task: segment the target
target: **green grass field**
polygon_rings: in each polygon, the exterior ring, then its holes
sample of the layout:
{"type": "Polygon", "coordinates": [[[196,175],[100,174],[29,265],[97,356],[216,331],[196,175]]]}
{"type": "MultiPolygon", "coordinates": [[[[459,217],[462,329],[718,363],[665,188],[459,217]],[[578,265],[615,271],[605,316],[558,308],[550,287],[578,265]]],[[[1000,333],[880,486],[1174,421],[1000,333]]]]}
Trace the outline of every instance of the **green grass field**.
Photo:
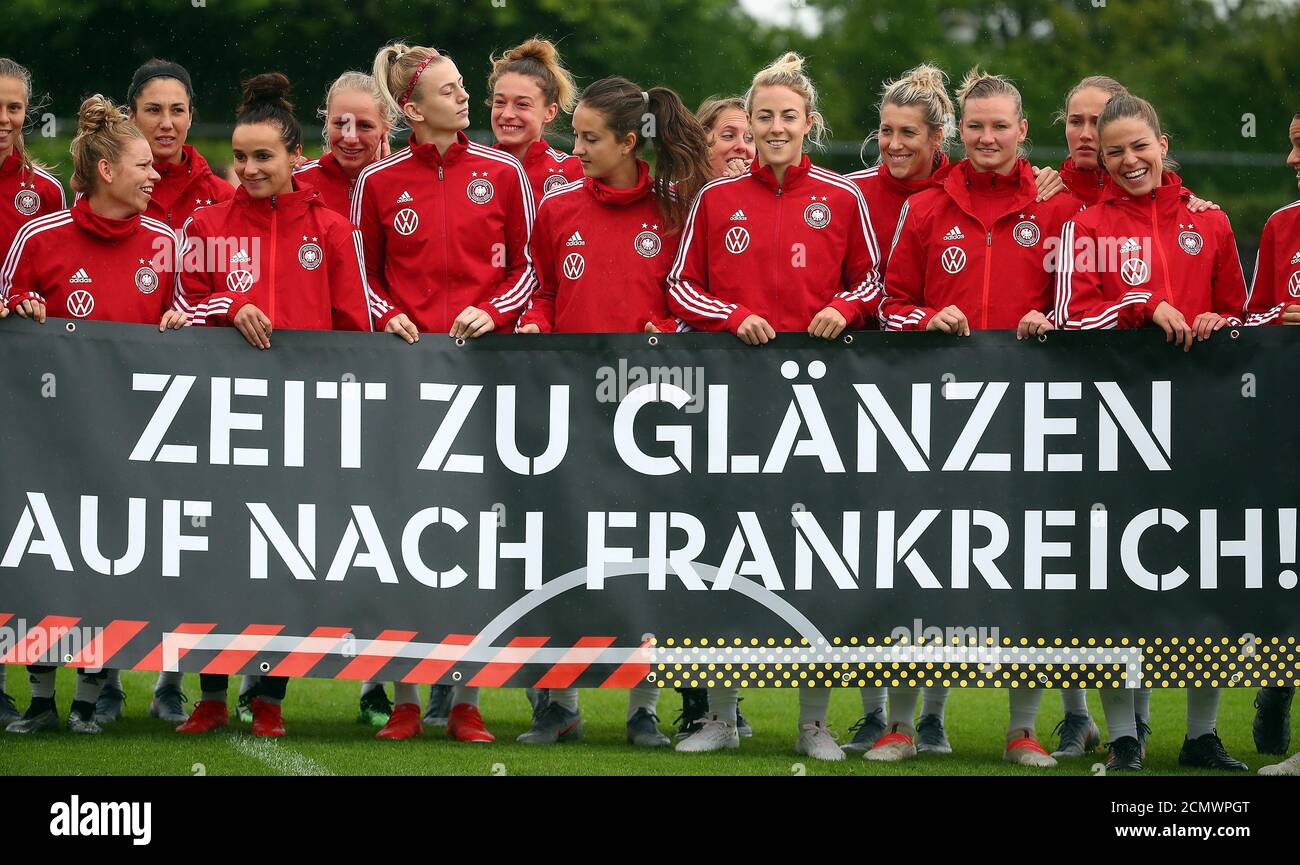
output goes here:
{"type": "MultiPolygon", "coordinates": [[[[1000,760],[1007,717],[1005,692],[954,690],[947,709],[947,728],[956,753],[946,757],[922,757],[899,765],[868,764],[854,756],[836,764],[801,759],[794,751],[797,717],[794,693],[747,690],[742,708],[756,732],[735,751],[716,754],[677,754],[668,749],[649,751],[628,746],[624,741],[625,692],[591,690],[582,692],[584,740],[547,747],[517,745],[513,739],[528,728],[529,707],[520,689],[482,691],[482,713],[499,742],[488,746],[449,742],[438,729],[408,742],[374,741],[374,729],[354,723],[359,685],[353,681],[293,680],[284,706],[288,735],[277,742],[251,738],[245,726],[234,722],[231,733],[194,737],[181,735],[146,715],[155,674],[128,672],[122,678],[128,696],[126,716],[99,736],[77,736],[64,731],[25,737],[0,732],[0,774],[105,775],[443,774],[450,775],[896,775],[1023,775],[1090,774],[1105,752],[1063,762],[1054,770],[1033,770],[1010,766],[1000,760]]],[[[1187,773],[1176,765],[1185,725],[1185,698],[1180,690],[1155,691],[1152,700],[1153,731],[1146,770],[1148,774],[1187,773]]],[[[1219,730],[1230,753],[1256,768],[1281,759],[1255,754],[1250,730],[1254,689],[1224,691],[1219,730]]],[[[833,696],[829,721],[841,740],[862,709],[856,689],[833,696]]],[[[1063,717],[1058,695],[1049,691],[1045,695],[1037,733],[1050,751],[1054,746],[1053,726],[1063,717]]],[[[8,689],[23,709],[30,693],[21,668],[9,668],[8,689]]],[[[58,673],[58,704],[65,714],[75,686],[71,670],[58,673]]],[[[681,698],[668,690],[661,697],[660,714],[665,726],[676,716],[681,698]]],[[[1089,702],[1095,716],[1102,714],[1095,692],[1089,702]]],[[[186,681],[191,697],[198,688],[194,675],[186,681]]]]}

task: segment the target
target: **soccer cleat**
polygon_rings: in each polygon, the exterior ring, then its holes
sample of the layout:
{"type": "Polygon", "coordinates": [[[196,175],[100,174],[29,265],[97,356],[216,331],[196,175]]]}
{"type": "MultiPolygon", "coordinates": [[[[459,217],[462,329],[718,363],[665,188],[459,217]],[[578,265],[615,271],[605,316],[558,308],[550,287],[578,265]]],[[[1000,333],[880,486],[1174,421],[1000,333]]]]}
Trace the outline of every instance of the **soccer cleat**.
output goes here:
{"type": "Polygon", "coordinates": [[[392,709],[383,728],[376,733],[376,738],[380,739],[403,740],[419,735],[422,731],[422,727],[419,704],[414,703],[400,704],[392,709]]]}
{"type": "Polygon", "coordinates": [[[727,749],[735,749],[739,747],[739,737],[736,727],[725,723],[714,716],[700,722],[697,729],[678,742],[675,747],[676,751],[686,753],[696,753],[717,751],[727,749]]]}
{"type": "Polygon", "coordinates": [[[1136,718],[1137,734],[1137,738],[1142,756],[1144,760],[1147,753],[1147,742],[1152,731],[1146,719],[1136,718]]]}
{"type": "Polygon", "coordinates": [[[55,708],[46,708],[33,711],[33,707],[29,707],[28,711],[19,719],[8,724],[6,730],[11,733],[25,734],[45,731],[58,730],[60,725],[59,717],[55,708]]]}
{"type": "Polygon", "coordinates": [[[121,689],[105,683],[94,706],[93,721],[97,724],[107,724],[122,718],[126,696],[121,689]]]}
{"type": "Polygon", "coordinates": [[[486,729],[478,707],[461,703],[451,708],[446,726],[446,736],[461,742],[488,743],[495,741],[495,737],[486,729]]]}
{"type": "Polygon", "coordinates": [[[518,736],[517,741],[524,744],[547,745],[562,741],[578,741],[582,734],[582,723],[580,713],[563,706],[556,702],[548,700],[544,707],[534,716],[530,730],[518,736]]]}
{"type": "Polygon", "coordinates": [[[796,753],[825,761],[842,761],[847,757],[835,738],[821,721],[815,721],[800,725],[800,731],[796,743],[796,753]]]}
{"type": "Polygon", "coordinates": [[[871,749],[862,755],[864,760],[876,762],[896,762],[916,757],[917,751],[914,742],[917,731],[909,725],[900,723],[892,725],[887,733],[879,738],[871,749]]]}
{"type": "Polygon", "coordinates": [[[533,712],[534,718],[541,711],[550,700],[549,689],[530,688],[526,688],[525,693],[533,712]]]}
{"type": "Polygon", "coordinates": [[[430,685],[429,697],[423,720],[425,726],[447,726],[451,705],[452,685],[430,685]]]}
{"type": "Polygon", "coordinates": [[[1057,750],[1050,755],[1055,758],[1070,757],[1080,757],[1095,750],[1101,743],[1100,731],[1094,720],[1087,714],[1067,712],[1061,722],[1052,730],[1060,736],[1057,750]]]}
{"type": "Polygon", "coordinates": [[[253,715],[251,703],[258,698],[258,693],[255,685],[252,690],[246,692],[239,695],[237,702],[236,714],[239,721],[243,723],[251,723],[253,720],[253,715]]]}
{"type": "Polygon", "coordinates": [[[864,753],[870,750],[884,733],[886,726],[883,709],[876,709],[872,713],[861,718],[849,728],[849,732],[852,736],[851,741],[841,746],[841,750],[847,753],[864,753]]]}
{"type": "MultiPolygon", "coordinates": [[[[357,722],[376,727],[386,727],[394,710],[393,704],[382,686],[372,688],[361,695],[357,722]]],[[[381,738],[406,738],[409,736],[381,736],[381,738]]],[[[418,716],[418,705],[413,703],[408,705],[415,706],[418,716]]]]}
{"type": "Polygon", "coordinates": [[[1125,736],[1117,739],[1109,744],[1108,751],[1104,766],[1106,772],[1134,772],[1141,771],[1143,767],[1143,757],[1140,744],[1135,737],[1125,736]]]}
{"type": "Polygon", "coordinates": [[[88,734],[92,735],[101,733],[103,728],[95,721],[96,705],[86,701],[73,701],[67,720],[67,727],[70,732],[81,734],[88,734]]]}
{"type": "Polygon", "coordinates": [[[164,686],[155,691],[149,710],[149,716],[168,722],[182,723],[189,719],[189,713],[185,711],[184,704],[189,700],[177,686],[164,686]]]}
{"type": "Polygon", "coordinates": [[[271,703],[258,697],[252,700],[249,705],[252,715],[251,731],[254,736],[277,737],[284,736],[286,731],[282,720],[281,706],[277,703],[271,703]]]}
{"type": "Polygon", "coordinates": [[[4,691],[0,691],[0,728],[9,726],[8,724],[20,719],[23,716],[18,711],[15,703],[12,697],[4,691]]]}
{"type": "Polygon", "coordinates": [[[1248,772],[1248,765],[1228,754],[1216,732],[1212,732],[1193,739],[1185,738],[1178,760],[1180,766],[1235,772],[1248,772]]]}
{"type": "Polygon", "coordinates": [[[679,691],[682,697],[682,711],[673,723],[679,725],[674,738],[681,740],[689,737],[700,730],[708,716],[708,702],[707,691],[702,688],[684,688],[679,691]]]}
{"type": "Polygon", "coordinates": [[[1300,776],[1300,753],[1298,753],[1277,764],[1269,765],[1262,767],[1258,770],[1258,774],[1272,776],[1300,776]]]}
{"type": "Polygon", "coordinates": [[[1031,734],[1028,730],[1013,731],[1008,740],[1003,759],[1007,762],[1019,765],[1042,768],[1050,768],[1057,766],[1057,761],[1047,753],[1040,743],[1031,734]]]}
{"type": "Polygon", "coordinates": [[[228,708],[225,702],[216,700],[201,700],[196,704],[194,713],[183,723],[176,728],[176,732],[187,734],[199,734],[226,727],[229,722],[228,708]]]}
{"type": "Polygon", "coordinates": [[[737,733],[742,738],[749,738],[753,736],[753,731],[752,727],[739,708],[739,703],[743,702],[745,698],[738,698],[736,715],[737,719],[737,733]]]}
{"type": "Polygon", "coordinates": [[[1253,736],[1257,751],[1262,754],[1285,754],[1289,750],[1290,740],[1290,709],[1295,689],[1289,686],[1271,686],[1261,688],[1255,697],[1254,705],[1257,710],[1253,724],[1253,736]]]}
{"type": "Polygon", "coordinates": [[[627,722],[627,741],[635,746],[652,748],[666,746],[671,744],[671,740],[659,730],[657,725],[659,720],[655,713],[641,706],[627,722]]]}
{"type": "Polygon", "coordinates": [[[928,753],[941,755],[952,754],[952,748],[946,736],[942,717],[934,713],[920,716],[916,727],[917,735],[915,745],[918,753],[928,753]]]}

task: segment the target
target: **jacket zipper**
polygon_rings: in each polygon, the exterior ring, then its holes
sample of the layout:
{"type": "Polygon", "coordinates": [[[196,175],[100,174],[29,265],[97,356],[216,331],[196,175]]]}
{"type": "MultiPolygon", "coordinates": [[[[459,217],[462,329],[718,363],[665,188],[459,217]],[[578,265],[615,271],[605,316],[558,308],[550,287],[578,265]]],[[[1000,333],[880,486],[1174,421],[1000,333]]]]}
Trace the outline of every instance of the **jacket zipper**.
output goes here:
{"type": "Polygon", "coordinates": [[[447,235],[448,237],[447,209],[445,195],[445,178],[443,165],[438,164],[439,194],[438,199],[442,228],[442,259],[441,263],[442,275],[441,285],[436,288],[441,296],[442,318],[443,322],[449,322],[454,318],[449,314],[448,301],[451,289],[448,269],[449,257],[447,235]]]}
{"type": "Polygon", "coordinates": [[[1151,197],[1151,211],[1152,241],[1159,256],[1162,268],[1162,275],[1168,301],[1172,306],[1174,301],[1170,280],[1169,268],[1160,238],[1157,213],[1157,201],[1156,194],[1153,190],[1151,197]]]}
{"type": "Polygon", "coordinates": [[[275,277],[277,264],[276,251],[277,217],[276,196],[272,195],[270,200],[271,208],[270,239],[270,249],[269,306],[268,315],[274,328],[276,321],[275,309],[276,303],[275,277]]]}
{"type": "Polygon", "coordinates": [[[980,329],[987,329],[991,263],[993,242],[993,231],[989,228],[986,232],[986,252],[984,258],[983,287],[982,292],[981,322],[980,329]]]}
{"type": "MultiPolygon", "coordinates": [[[[778,208],[776,219],[776,244],[773,248],[779,251],[781,248],[781,236],[783,224],[783,184],[779,184],[776,190],[776,196],[778,208]]],[[[778,310],[782,308],[781,291],[783,281],[777,279],[775,287],[775,295],[770,309],[774,310],[778,310]]]]}

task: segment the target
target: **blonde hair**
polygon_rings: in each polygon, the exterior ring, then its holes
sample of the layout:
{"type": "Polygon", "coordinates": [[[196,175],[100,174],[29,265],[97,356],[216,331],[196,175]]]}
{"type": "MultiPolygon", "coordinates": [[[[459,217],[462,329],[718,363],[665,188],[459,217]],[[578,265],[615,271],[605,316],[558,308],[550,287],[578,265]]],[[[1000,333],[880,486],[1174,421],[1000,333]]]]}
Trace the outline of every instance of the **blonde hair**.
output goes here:
{"type": "MultiPolygon", "coordinates": [[[[1149,126],[1157,139],[1165,135],[1154,107],[1146,100],[1130,93],[1126,93],[1112,97],[1103,110],[1098,121],[1097,134],[1099,141],[1106,126],[1120,119],[1138,119],[1149,126]]],[[[1179,163],[1167,155],[1162,160],[1162,171],[1178,171],[1180,167],[1179,163]]],[[[1104,150],[1099,150],[1099,158],[1104,161],[1104,150]]]]}
{"type": "MultiPolygon", "coordinates": [[[[0,57],[0,77],[16,79],[23,84],[25,96],[24,100],[27,104],[27,120],[42,109],[44,105],[32,105],[31,73],[25,66],[9,58],[0,57]]],[[[36,168],[47,168],[31,158],[24,146],[23,133],[25,129],[19,128],[14,137],[14,151],[19,154],[22,167],[22,173],[28,176],[34,175],[36,168]]]]}
{"type": "Polygon", "coordinates": [[[78,114],[78,130],[71,144],[73,170],[71,184],[74,191],[87,195],[94,191],[99,181],[97,165],[102,159],[116,165],[127,143],[131,139],[144,139],[143,135],[122,110],[106,97],[96,94],[82,101],[78,114]]]}
{"type": "Polygon", "coordinates": [[[1054,117],[1054,122],[1063,122],[1067,117],[1069,104],[1076,94],[1086,89],[1098,89],[1106,93],[1112,98],[1119,95],[1127,95],[1129,92],[1125,86],[1111,77],[1102,75],[1087,76],[1076,84],[1067,94],[1062,107],[1054,117]]]}
{"type": "Polygon", "coordinates": [[[324,102],[317,110],[317,117],[326,124],[322,134],[324,145],[328,147],[328,122],[329,106],[337,94],[348,92],[360,92],[371,96],[379,115],[381,124],[388,130],[392,128],[396,120],[389,106],[377,87],[374,76],[359,71],[349,70],[337,77],[328,87],[324,102]]]}
{"type": "MultiPolygon", "coordinates": [[[[983,99],[1003,96],[1011,99],[1014,103],[1017,120],[1024,120],[1023,101],[1019,90],[1009,78],[981,71],[978,65],[968,70],[956,92],[958,101],[962,108],[963,116],[966,102],[971,99],[983,99]]],[[[1028,149],[1028,140],[1017,145],[1017,152],[1020,157],[1026,156],[1028,149]]]]}
{"type": "Polygon", "coordinates": [[[405,126],[400,101],[410,86],[417,70],[429,57],[431,66],[449,58],[435,49],[421,46],[408,46],[398,41],[381,47],[375,57],[372,71],[376,87],[384,104],[399,126],[405,126]]]}
{"type": "MultiPolygon", "coordinates": [[[[880,101],[876,106],[879,113],[887,104],[902,107],[917,106],[922,109],[924,120],[932,132],[941,131],[940,151],[947,152],[956,137],[956,123],[953,103],[947,92],[948,77],[942,69],[930,64],[921,64],[903,73],[898,79],[886,82],[882,88],[880,101]]],[[[864,140],[859,156],[865,164],[865,154],[868,144],[878,138],[878,132],[873,132],[864,140]]]]}
{"type": "Polygon", "coordinates": [[[787,52],[770,65],[756,74],[744,98],[746,113],[752,116],[753,99],[757,90],[764,87],[786,87],[804,99],[806,113],[812,118],[812,128],[806,137],[814,146],[823,146],[828,130],[824,120],[818,109],[816,89],[812,81],[803,71],[804,58],[796,52],[787,52]]]}
{"type": "Polygon", "coordinates": [[[503,75],[513,73],[530,77],[538,84],[546,104],[558,104],[561,113],[572,113],[577,97],[577,88],[572,76],[562,64],[556,46],[548,40],[536,36],[504,52],[499,58],[494,55],[489,57],[492,67],[487,84],[488,96],[487,103],[490,108],[496,83],[503,75]]]}

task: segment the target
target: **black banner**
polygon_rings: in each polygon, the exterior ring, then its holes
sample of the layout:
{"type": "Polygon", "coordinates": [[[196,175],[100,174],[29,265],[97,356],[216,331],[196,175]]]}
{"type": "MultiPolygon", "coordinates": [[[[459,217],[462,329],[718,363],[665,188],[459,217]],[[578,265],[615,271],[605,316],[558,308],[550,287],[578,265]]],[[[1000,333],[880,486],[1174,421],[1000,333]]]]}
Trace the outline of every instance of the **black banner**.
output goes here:
{"type": "Polygon", "coordinates": [[[1289,329],[1224,330],[1184,354],[1155,331],[1064,335],[1018,343],[1013,334],[854,334],[831,344],[791,333],[758,350],[725,335],[492,336],[466,344],[428,334],[414,347],[377,335],[277,331],[271,351],[252,351],[232,328],[161,334],[145,326],[12,320],[1,323],[0,662],[48,661],[99,666],[522,685],[627,686],[648,675],[662,682],[762,686],[947,682],[982,686],[1200,682],[1240,685],[1299,680],[1296,539],[1300,381],[1289,329]]]}

